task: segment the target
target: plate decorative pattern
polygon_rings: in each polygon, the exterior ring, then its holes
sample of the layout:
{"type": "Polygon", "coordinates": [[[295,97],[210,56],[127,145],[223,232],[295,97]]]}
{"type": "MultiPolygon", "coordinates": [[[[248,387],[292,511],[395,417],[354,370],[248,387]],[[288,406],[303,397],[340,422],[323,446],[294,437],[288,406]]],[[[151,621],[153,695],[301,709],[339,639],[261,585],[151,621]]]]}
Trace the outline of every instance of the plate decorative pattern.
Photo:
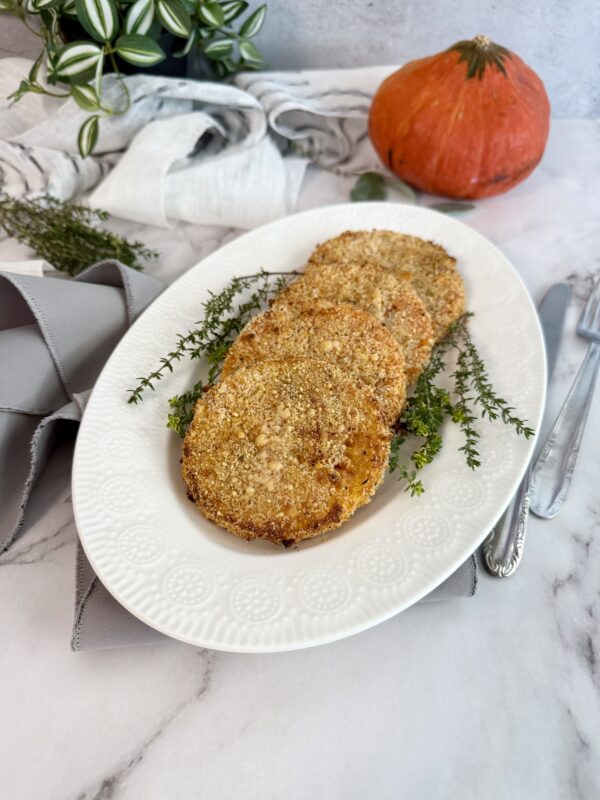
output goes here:
{"type": "Polygon", "coordinates": [[[74,509],[81,540],[89,560],[107,589],[133,614],[164,633],[195,645],[240,652],[272,652],[321,644],[361,631],[412,605],[450,575],[478,546],[502,512],[523,473],[534,446],[500,423],[480,423],[482,467],[472,473],[461,460],[459,431],[447,428],[442,454],[422,474],[427,493],[412,499],[390,477],[369,504],[338,531],[285,552],[263,542],[246,543],[209,523],[187,499],[179,471],[179,444],[165,426],[166,399],[189,383],[198,365],[184,363],[137,406],[127,405],[127,391],[137,376],[150,370],[181,330],[187,330],[201,315],[201,305],[210,291],[218,291],[233,277],[262,269],[289,270],[302,266],[316,244],[347,229],[387,228],[435,240],[455,256],[466,283],[469,309],[476,312],[470,327],[497,389],[537,429],[544,408],[545,356],[535,309],[518,275],[494,245],[461,222],[425,209],[393,204],[368,203],[338,206],[297,214],[246,234],[209,256],[167,289],[131,328],[110,358],[93,391],[78,435],[73,472],[74,509]]]}

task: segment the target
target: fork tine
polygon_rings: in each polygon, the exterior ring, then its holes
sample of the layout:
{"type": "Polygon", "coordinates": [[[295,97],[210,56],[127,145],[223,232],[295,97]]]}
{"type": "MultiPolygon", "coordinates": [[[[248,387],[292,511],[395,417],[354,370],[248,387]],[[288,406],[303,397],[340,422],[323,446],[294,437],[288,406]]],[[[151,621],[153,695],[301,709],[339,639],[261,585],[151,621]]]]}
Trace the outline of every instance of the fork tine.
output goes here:
{"type": "Polygon", "coordinates": [[[577,328],[577,334],[590,338],[596,337],[600,335],[600,274],[596,279],[580,318],[577,328]]]}

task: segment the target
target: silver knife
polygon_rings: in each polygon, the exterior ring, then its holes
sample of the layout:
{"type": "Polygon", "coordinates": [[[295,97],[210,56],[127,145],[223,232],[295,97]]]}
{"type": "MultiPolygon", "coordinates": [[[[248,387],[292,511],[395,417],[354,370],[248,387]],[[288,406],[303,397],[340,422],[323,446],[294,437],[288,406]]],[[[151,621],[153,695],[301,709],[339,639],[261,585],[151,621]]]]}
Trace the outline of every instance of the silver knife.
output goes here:
{"type": "MultiPolygon", "coordinates": [[[[511,502],[498,522],[483,544],[483,555],[487,572],[496,577],[506,577],[512,575],[518,567],[522,558],[530,500],[529,495],[532,467],[542,442],[542,437],[538,435],[538,445],[525,474],[511,502]]],[[[557,283],[550,288],[541,302],[538,311],[544,338],[547,360],[547,381],[549,385],[557,359],[569,299],[570,289],[567,283],[557,283]]]]}

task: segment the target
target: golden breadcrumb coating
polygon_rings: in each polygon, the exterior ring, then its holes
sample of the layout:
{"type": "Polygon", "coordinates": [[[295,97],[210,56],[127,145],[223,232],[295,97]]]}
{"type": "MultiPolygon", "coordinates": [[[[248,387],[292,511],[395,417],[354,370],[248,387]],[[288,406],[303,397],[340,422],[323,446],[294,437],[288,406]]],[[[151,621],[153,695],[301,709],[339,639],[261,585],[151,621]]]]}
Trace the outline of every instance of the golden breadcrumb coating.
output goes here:
{"type": "Polygon", "coordinates": [[[392,273],[374,264],[367,263],[337,264],[321,264],[316,268],[308,268],[306,273],[280,292],[274,300],[274,307],[284,304],[289,305],[296,303],[310,304],[318,300],[350,304],[370,314],[378,321],[386,326],[400,345],[404,354],[407,384],[413,383],[428,361],[434,341],[430,318],[425,306],[409,282],[398,278],[392,273]]]}
{"type": "Polygon", "coordinates": [[[347,375],[365,383],[372,389],[386,421],[391,425],[396,421],[404,404],[406,393],[406,382],[402,350],[388,329],[367,313],[348,305],[332,305],[328,308],[290,307],[280,305],[256,317],[247,324],[230,349],[223,365],[221,375],[224,379],[237,369],[263,360],[299,357],[310,357],[330,361],[343,369],[347,375]]]}
{"type": "Polygon", "coordinates": [[[465,309],[465,293],[463,281],[456,268],[456,260],[448,254],[444,248],[437,244],[417,237],[386,230],[348,231],[317,246],[309,260],[309,269],[325,264],[338,263],[354,263],[358,261],[366,261],[391,271],[402,279],[410,280],[429,311],[436,340],[443,338],[449,326],[463,314],[465,309]]]}
{"type": "Polygon", "coordinates": [[[371,390],[334,364],[314,359],[285,359],[277,361],[266,361],[238,369],[213,388],[197,403],[193,420],[184,441],[182,471],[189,495],[206,517],[235,534],[247,539],[262,538],[289,545],[338,527],[360,507],[368,502],[383,478],[387,464],[391,435],[371,390]]]}

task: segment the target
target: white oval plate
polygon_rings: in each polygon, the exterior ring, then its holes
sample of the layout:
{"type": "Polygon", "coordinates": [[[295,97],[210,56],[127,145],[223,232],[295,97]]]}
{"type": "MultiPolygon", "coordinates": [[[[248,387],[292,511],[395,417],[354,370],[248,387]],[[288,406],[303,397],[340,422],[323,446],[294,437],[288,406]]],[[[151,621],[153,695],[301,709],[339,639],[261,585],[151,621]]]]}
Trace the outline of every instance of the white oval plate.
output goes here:
{"type": "Polygon", "coordinates": [[[127,404],[128,391],[138,376],[149,373],[174,342],[177,332],[187,331],[199,318],[209,290],[219,292],[233,276],[265,270],[291,270],[304,264],[316,244],[347,229],[386,228],[438,241],[455,257],[466,284],[468,308],[476,313],[470,328],[498,391],[537,429],[542,415],[545,392],[545,351],[536,313],[521,279],[500,252],[480,234],[449,216],[406,205],[368,203],[321,208],[286,218],[244,235],[209,256],[169,287],[129,330],[108,361],[92,393],[78,436],[73,469],[73,497],[76,521],[85,553],[105,586],[125,608],[152,627],[185,642],[214,649],[244,652],[284,651],[329,642],[369,628],[415,603],[448,577],[476,549],[503,511],[523,474],[534,445],[500,423],[480,422],[482,466],[474,473],[463,464],[460,433],[453,424],[445,427],[443,452],[421,474],[427,493],[412,499],[394,478],[388,478],[370,503],[332,535],[286,552],[264,542],[247,543],[210,524],[187,498],[179,470],[180,440],[165,427],[167,399],[190,383],[197,364],[183,363],[137,406],[127,404]]]}

